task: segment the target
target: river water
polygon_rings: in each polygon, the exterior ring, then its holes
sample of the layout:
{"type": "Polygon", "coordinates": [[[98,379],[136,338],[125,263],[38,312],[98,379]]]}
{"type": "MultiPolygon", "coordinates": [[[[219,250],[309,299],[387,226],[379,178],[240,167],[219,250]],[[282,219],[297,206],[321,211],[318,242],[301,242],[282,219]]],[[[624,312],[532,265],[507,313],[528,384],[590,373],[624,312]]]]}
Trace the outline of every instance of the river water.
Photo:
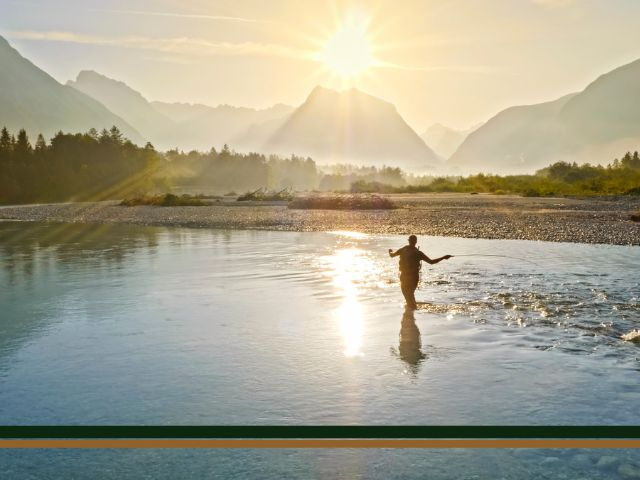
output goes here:
{"type": "MultiPolygon", "coordinates": [[[[630,247],[436,237],[420,237],[418,244],[428,256],[460,255],[433,266],[423,266],[416,313],[404,309],[397,274],[397,259],[389,259],[386,249],[402,247],[406,238],[342,232],[313,233],[176,229],[118,225],[102,226],[0,222],[0,424],[75,424],[402,425],[589,425],[636,425],[640,423],[640,345],[622,339],[640,325],[640,248],[630,247]]],[[[538,478],[544,476],[611,478],[620,464],[640,468],[640,455],[633,451],[388,450],[144,451],[51,451],[0,452],[0,465],[15,478],[181,478],[187,473],[204,478],[470,478],[538,478]],[[616,456],[616,465],[608,470],[595,466],[602,456],[616,456]]]]}

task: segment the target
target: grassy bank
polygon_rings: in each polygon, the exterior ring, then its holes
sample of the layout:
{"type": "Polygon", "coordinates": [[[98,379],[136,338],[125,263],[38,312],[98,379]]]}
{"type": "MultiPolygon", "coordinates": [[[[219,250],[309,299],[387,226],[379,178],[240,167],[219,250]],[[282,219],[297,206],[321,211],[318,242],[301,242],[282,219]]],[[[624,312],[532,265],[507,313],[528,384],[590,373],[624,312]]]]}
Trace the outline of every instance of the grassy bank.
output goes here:
{"type": "Polygon", "coordinates": [[[579,165],[575,163],[558,162],[531,175],[509,175],[505,176],[486,174],[479,174],[466,177],[438,177],[424,183],[396,186],[378,182],[357,181],[351,184],[351,193],[435,193],[439,192],[513,194],[532,197],[561,195],[568,196],[629,195],[640,195],[640,159],[637,151],[633,155],[628,153],[620,160],[616,160],[607,166],[579,165]]]}

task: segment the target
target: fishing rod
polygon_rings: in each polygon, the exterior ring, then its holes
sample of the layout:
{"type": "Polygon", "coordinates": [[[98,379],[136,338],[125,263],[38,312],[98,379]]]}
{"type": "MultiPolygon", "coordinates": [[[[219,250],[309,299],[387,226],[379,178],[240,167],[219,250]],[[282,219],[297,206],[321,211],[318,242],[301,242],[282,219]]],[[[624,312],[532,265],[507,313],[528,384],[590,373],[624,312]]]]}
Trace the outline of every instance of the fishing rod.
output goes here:
{"type": "Polygon", "coordinates": [[[452,255],[452,257],[499,257],[512,259],[525,262],[530,263],[539,267],[543,267],[542,266],[530,260],[523,258],[510,256],[506,255],[486,254],[463,254],[461,255],[452,255]]]}

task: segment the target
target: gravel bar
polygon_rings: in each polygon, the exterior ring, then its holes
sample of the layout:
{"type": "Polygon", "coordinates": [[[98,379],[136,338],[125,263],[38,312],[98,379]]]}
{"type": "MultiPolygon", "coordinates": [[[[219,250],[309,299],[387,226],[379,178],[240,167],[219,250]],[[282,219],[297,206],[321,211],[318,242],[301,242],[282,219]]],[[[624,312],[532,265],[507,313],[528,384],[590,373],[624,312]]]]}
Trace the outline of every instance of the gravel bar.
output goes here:
{"type": "Polygon", "coordinates": [[[238,202],[227,200],[200,207],[162,207],[148,206],[124,207],[114,201],[106,202],[45,204],[0,207],[0,220],[95,223],[123,223],[147,225],[227,229],[255,229],[289,231],[326,231],[347,230],[377,234],[409,234],[494,239],[518,239],[563,242],[622,245],[640,245],[640,223],[629,220],[631,213],[640,210],[640,197],[576,198],[532,198],[496,195],[436,194],[388,195],[399,208],[391,210],[340,211],[336,210],[289,210],[285,203],[272,202],[267,204],[238,202]]]}

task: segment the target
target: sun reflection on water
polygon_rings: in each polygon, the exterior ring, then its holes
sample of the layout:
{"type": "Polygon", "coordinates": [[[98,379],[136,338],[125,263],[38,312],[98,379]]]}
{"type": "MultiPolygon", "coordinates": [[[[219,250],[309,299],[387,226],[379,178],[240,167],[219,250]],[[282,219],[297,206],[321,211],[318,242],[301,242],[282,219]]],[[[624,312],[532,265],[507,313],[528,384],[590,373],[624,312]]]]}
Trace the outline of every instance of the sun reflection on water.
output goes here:
{"type": "Polygon", "coordinates": [[[328,273],[332,278],[332,283],[339,291],[343,298],[341,304],[333,313],[338,325],[345,347],[344,354],[349,357],[362,355],[361,349],[364,335],[364,322],[363,309],[359,297],[359,287],[372,272],[374,266],[372,260],[367,256],[365,251],[357,248],[344,248],[334,252],[329,258],[329,269],[328,273]]]}
{"type": "Polygon", "coordinates": [[[360,239],[367,238],[367,234],[365,233],[358,232],[354,231],[338,230],[339,231],[335,231],[327,232],[339,236],[356,239],[360,239]]]}
{"type": "Polygon", "coordinates": [[[346,296],[339,308],[335,310],[334,314],[338,320],[340,332],[343,338],[345,346],[344,354],[348,357],[358,356],[362,355],[361,351],[363,332],[363,322],[362,307],[355,296],[346,296]]]}

